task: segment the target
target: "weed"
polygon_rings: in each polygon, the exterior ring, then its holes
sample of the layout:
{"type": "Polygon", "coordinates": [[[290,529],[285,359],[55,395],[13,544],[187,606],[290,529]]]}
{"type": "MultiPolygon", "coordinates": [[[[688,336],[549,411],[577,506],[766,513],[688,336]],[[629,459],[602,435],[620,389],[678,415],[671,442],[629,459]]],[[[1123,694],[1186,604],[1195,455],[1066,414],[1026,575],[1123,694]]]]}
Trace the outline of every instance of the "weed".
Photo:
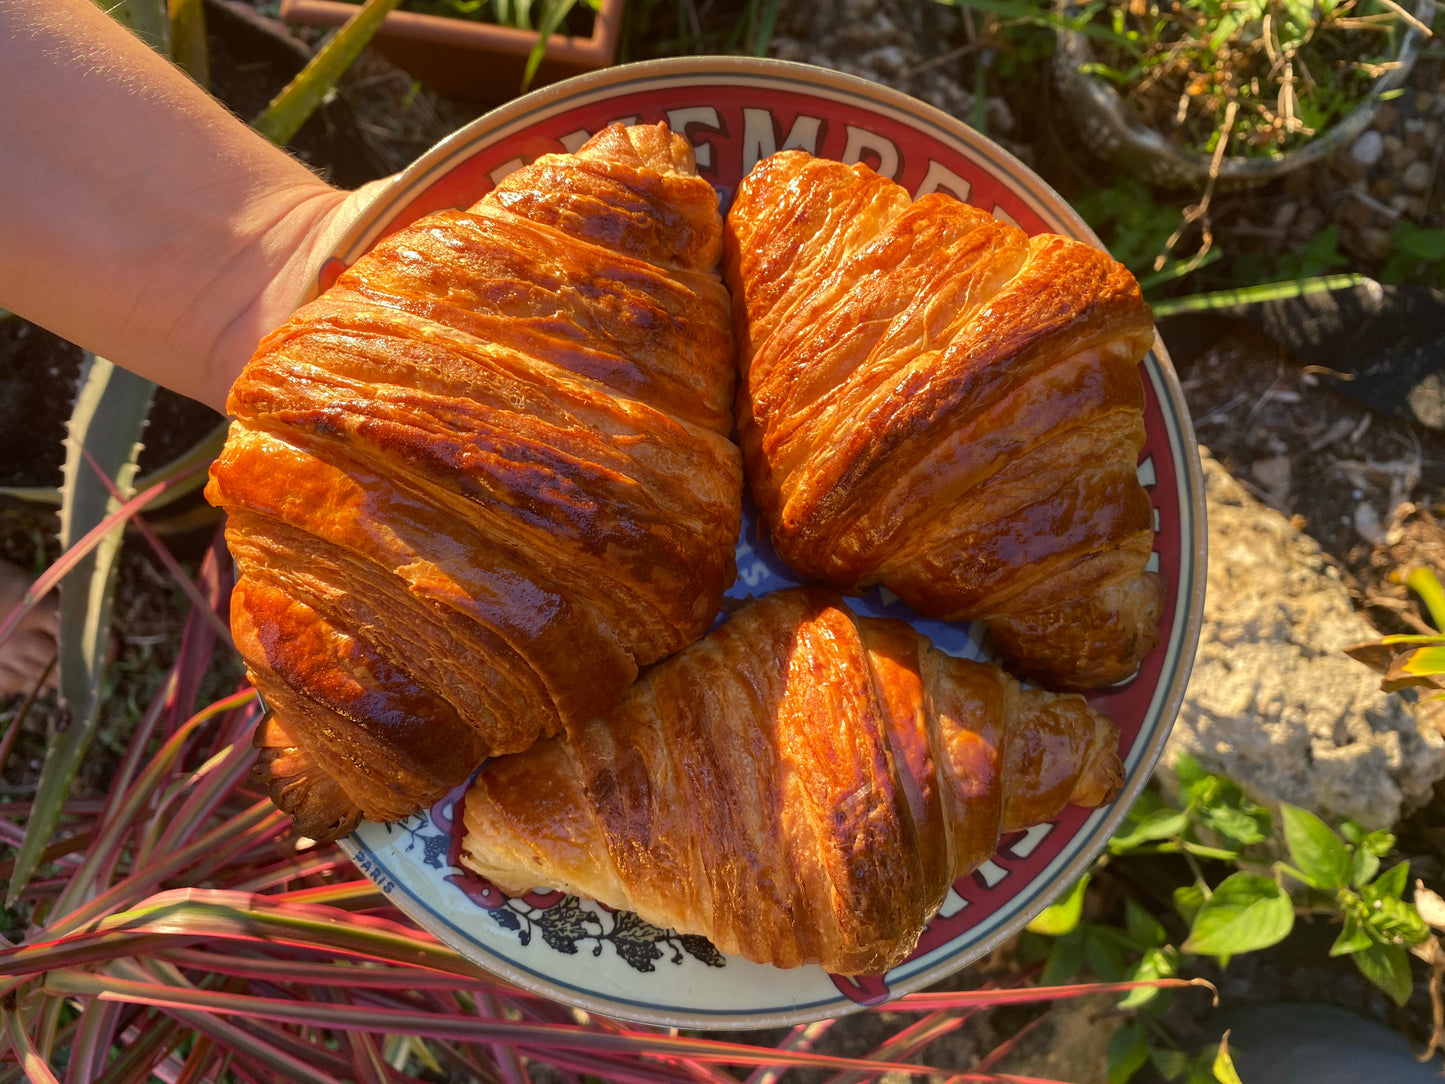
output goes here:
{"type": "MultiPolygon", "coordinates": [[[[1021,958],[1043,958],[1042,982],[1064,982],[1084,970],[1106,981],[1137,981],[1181,977],[1196,956],[1210,956],[1226,967],[1231,957],[1276,946],[1290,935],[1298,914],[1327,917],[1342,927],[1329,955],[1350,957],[1362,975],[1402,1006],[1412,990],[1408,951],[1430,939],[1430,932],[1413,903],[1404,899],[1409,882],[1407,861],[1382,870],[1382,860],[1394,851],[1395,837],[1345,820],[1337,833],[1312,813],[1285,804],[1280,811],[1287,861],[1268,861],[1274,819],[1233,781],[1207,772],[1186,754],[1176,762],[1179,802],[1168,802],[1156,791],[1145,792],[1113,839],[1096,870],[1123,856],[1179,856],[1190,876],[1172,888],[1170,923],[1185,934],[1176,946],[1163,921],[1132,897],[1124,898],[1122,922],[1085,922],[1083,898],[1090,874],[1030,925],[1020,948],[1021,958]]],[[[1219,1047],[1190,1052],[1179,1050],[1158,1023],[1172,996],[1167,990],[1142,986],[1121,999],[1118,1007],[1133,1014],[1114,1036],[1109,1052],[1111,1081],[1125,1082],[1148,1062],[1170,1081],[1222,1080],[1215,1068],[1219,1047]]]]}
{"type": "Polygon", "coordinates": [[[1388,69],[1407,18],[1396,5],[1387,6],[1368,0],[1210,0],[1096,0],[1082,9],[1092,15],[1093,25],[1111,32],[1095,45],[1096,60],[1085,69],[1126,92],[1126,103],[1142,122],[1178,144],[1210,155],[1224,141],[1232,154],[1274,155],[1298,146],[1343,117],[1369,94],[1375,80],[1388,69]]]}

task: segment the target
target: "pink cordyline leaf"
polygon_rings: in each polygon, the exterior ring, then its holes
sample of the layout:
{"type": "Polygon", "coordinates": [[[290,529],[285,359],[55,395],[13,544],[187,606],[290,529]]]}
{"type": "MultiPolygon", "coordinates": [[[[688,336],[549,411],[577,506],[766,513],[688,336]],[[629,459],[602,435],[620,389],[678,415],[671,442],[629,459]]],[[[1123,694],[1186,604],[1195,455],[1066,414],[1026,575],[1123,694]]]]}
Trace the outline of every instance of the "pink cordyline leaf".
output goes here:
{"type": "Polygon", "coordinates": [[[117,907],[139,904],[145,894],[160,883],[177,875],[202,856],[218,860],[246,849],[257,836],[268,836],[278,831],[286,817],[264,798],[244,813],[214,828],[183,848],[119,882],[59,920],[48,924],[48,932],[69,933],[98,920],[117,907]]]}
{"type": "MultiPolygon", "coordinates": [[[[177,783],[184,797],[178,808],[163,817],[159,807],[152,816],[151,825],[155,830],[153,852],[163,854],[182,846],[190,836],[213,817],[223,803],[233,796],[237,787],[249,774],[256,759],[256,752],[249,742],[237,742],[177,783]]],[[[143,847],[137,854],[137,865],[150,855],[143,847]]],[[[200,873],[195,873],[192,879],[200,879],[200,873]]]]}
{"type": "Polygon", "coordinates": [[[123,1006],[93,1001],[83,1005],[75,1032],[69,1044],[66,1084],[89,1084],[97,1079],[104,1065],[105,1055],[116,1040],[123,1006]]]}
{"type": "MultiPolygon", "coordinates": [[[[370,880],[353,880],[345,883],[311,887],[273,894],[268,898],[290,905],[323,905],[335,907],[365,903],[385,903],[385,897],[370,880]]],[[[329,847],[328,853],[330,860],[350,864],[337,848],[329,847]]]]}
{"type": "Polygon", "coordinates": [[[1139,988],[1181,988],[1200,987],[1215,991],[1213,985],[1204,979],[1175,979],[1171,978],[1125,982],[1084,984],[1049,987],[1033,987],[1020,989],[930,992],[909,994],[888,1004],[888,1011],[928,1011],[964,1007],[988,1007],[1087,997],[1096,994],[1125,992],[1139,988]]]}
{"type": "Polygon", "coordinates": [[[216,615],[225,613],[232,586],[231,565],[224,543],[224,528],[218,528],[201,562],[195,582],[204,595],[205,609],[209,616],[204,617],[193,608],[187,613],[180,640],[180,646],[171,670],[178,681],[165,716],[164,733],[170,734],[193,713],[205,677],[210,673],[218,639],[211,619],[216,615]]]}
{"type": "Polygon", "coordinates": [[[336,986],[352,989],[415,991],[477,991],[476,978],[405,967],[379,966],[363,966],[347,961],[312,962],[256,956],[243,957],[235,954],[166,946],[153,950],[175,966],[185,969],[241,978],[313,986],[336,986]]]}
{"type": "MultiPolygon", "coordinates": [[[[389,1084],[391,1073],[371,1034],[365,1031],[344,1031],[339,1037],[339,1044],[343,1052],[348,1053],[352,1078],[356,1084],[389,1084]]],[[[316,993],[335,1004],[344,1005],[348,1003],[344,991],[337,986],[318,987],[316,993]]]]}
{"type": "MultiPolygon", "coordinates": [[[[121,840],[183,753],[186,741],[205,723],[218,715],[247,706],[255,701],[255,690],[248,689],[216,702],[191,717],[167,740],[135,778],[134,783],[126,790],[113,793],[114,806],[108,806],[101,819],[102,830],[84,865],[67,892],[57,904],[57,909],[62,915],[71,912],[89,893],[99,879],[100,872],[122,852],[121,840]]],[[[148,735],[137,734],[132,745],[148,742],[148,735]]],[[[54,932],[64,932],[64,928],[51,923],[54,932]]]]}
{"type": "MultiPolygon", "coordinates": [[[[233,890],[257,893],[303,879],[349,873],[355,868],[338,848],[328,847],[324,849],[300,853],[289,853],[281,860],[251,872],[243,878],[229,882],[227,887],[233,890]]],[[[310,891],[309,902],[338,904],[349,900],[379,903],[386,899],[372,882],[364,880],[329,884],[310,891]]]]}
{"type": "Polygon", "coordinates": [[[90,966],[152,951],[163,951],[174,939],[164,933],[137,933],[123,931],[118,933],[82,933],[54,941],[31,944],[0,950],[0,975],[22,979],[27,979],[57,968],[90,966]]]}
{"type": "MultiPolygon", "coordinates": [[[[345,1081],[351,1071],[348,1061],[328,1046],[333,1036],[326,1032],[296,1029],[271,1022],[242,1018],[226,1021],[238,1031],[252,1040],[306,1062],[316,1071],[345,1081]]],[[[222,1043],[217,1048],[217,1060],[230,1057],[232,1052],[222,1043]]],[[[275,1078],[268,1075],[265,1079],[269,1083],[275,1078]]]]}
{"type": "MultiPolygon", "coordinates": [[[[230,631],[211,607],[184,569],[137,511],[130,518],[131,525],[147,543],[178,586],[192,603],[196,611],[209,618],[222,641],[230,644],[230,631]]],[[[116,501],[125,501],[125,495],[108,472],[104,470],[96,460],[90,450],[82,445],[80,449],[82,456],[116,501]]],[[[185,474],[195,474],[194,469],[185,474]]]]}
{"type": "Polygon", "coordinates": [[[4,642],[28,613],[91,551],[98,545],[116,524],[128,518],[152,500],[199,468],[160,482],[132,498],[102,520],[34,581],[21,600],[0,622],[0,645],[4,642]]]}
{"type": "Polygon", "coordinates": [[[24,1026],[20,1011],[7,1011],[3,1014],[5,1025],[5,1031],[15,1055],[31,1084],[60,1084],[34,1045],[24,1026]]]}
{"type": "MultiPolygon", "coordinates": [[[[178,1006],[158,1006],[170,1014],[191,1024],[200,1034],[210,1037],[225,1046],[239,1058],[247,1060],[258,1066],[282,1070],[286,1081],[301,1080],[320,1084],[336,1077],[322,1070],[312,1045],[289,1049],[272,1041],[279,1033],[273,1031],[263,1034],[257,1029],[245,1029],[206,1012],[192,1012],[178,1006]],[[227,1036],[243,1037],[249,1040],[239,1045],[227,1036]]],[[[123,976],[120,980],[146,985],[159,985],[163,988],[195,990],[174,967],[158,962],[116,961],[111,970],[123,976]]]]}
{"type": "MultiPolygon", "coordinates": [[[[777,1044],[777,1049],[782,1049],[807,1052],[837,1022],[835,1017],[796,1026],[787,1038],[777,1044]]],[[[754,1071],[747,1079],[746,1084],[778,1084],[785,1069],[762,1068],[754,1071]]]]}
{"type": "Polygon", "coordinates": [[[677,1084],[685,1078],[681,1075],[686,1067],[670,1060],[656,1066],[611,1056],[556,1050],[548,1050],[547,1063],[555,1068],[575,1070],[584,1080],[602,1079],[611,1084],[677,1084]]]}
{"type": "MultiPolygon", "coordinates": [[[[886,1041],[868,1053],[869,1058],[884,1060],[901,1060],[913,1057],[930,1043],[946,1034],[953,1032],[967,1022],[968,1016],[944,1010],[920,1019],[889,1037],[886,1041]]],[[[862,1084],[867,1078],[855,1072],[842,1072],[828,1079],[824,1084],[862,1084]]]]}
{"type": "MultiPolygon", "coordinates": [[[[504,1084],[530,1084],[521,1055],[513,1048],[505,1044],[495,1044],[491,1048],[495,1064],[495,1068],[504,1084]]],[[[505,1019],[504,1000],[493,994],[481,994],[477,999],[478,1014],[492,1019],[505,1019]]]]}
{"type": "MultiPolygon", "coordinates": [[[[176,668],[172,667],[132,733],[127,749],[116,769],[104,809],[99,818],[102,833],[117,838],[129,829],[129,818],[122,818],[119,812],[133,796],[132,786],[136,778],[143,770],[146,752],[152,746],[152,738],[178,687],[179,679],[176,668]]],[[[71,909],[88,894],[93,886],[111,883],[116,866],[122,861],[126,849],[116,845],[105,845],[93,849],[87,860],[85,873],[77,878],[59,906],[62,913],[71,909]]]]}
{"type": "Polygon", "coordinates": [[[489,1021],[459,1014],[452,1016],[403,1011],[352,1011],[343,1007],[208,991],[62,968],[46,975],[46,990],[53,994],[97,997],[153,1005],[175,1013],[197,1014],[197,1010],[311,1024],[339,1030],[363,1030],[484,1042],[505,1042],[526,1050],[546,1052],[567,1050],[647,1056],[669,1060],[686,1059],[736,1065],[784,1064],[824,1068],[919,1072],[919,1066],[854,1058],[770,1050],[717,1041],[654,1035],[612,1035],[573,1025],[535,1024],[523,1021],[489,1021]]]}
{"type": "Polygon", "coordinates": [[[175,1078],[174,1084],[198,1084],[205,1079],[213,1059],[215,1043],[210,1036],[197,1036],[180,1071],[175,1078]]]}
{"type": "MultiPolygon", "coordinates": [[[[157,893],[129,910],[104,917],[94,923],[94,932],[167,933],[218,940],[250,941],[345,953],[355,958],[394,962],[473,978],[486,985],[494,980],[481,968],[415,930],[391,920],[356,915],[329,907],[280,902],[270,897],[218,889],[176,889],[157,893]]],[[[0,974],[13,974],[18,961],[34,971],[33,960],[45,944],[0,950],[0,974]]]]}

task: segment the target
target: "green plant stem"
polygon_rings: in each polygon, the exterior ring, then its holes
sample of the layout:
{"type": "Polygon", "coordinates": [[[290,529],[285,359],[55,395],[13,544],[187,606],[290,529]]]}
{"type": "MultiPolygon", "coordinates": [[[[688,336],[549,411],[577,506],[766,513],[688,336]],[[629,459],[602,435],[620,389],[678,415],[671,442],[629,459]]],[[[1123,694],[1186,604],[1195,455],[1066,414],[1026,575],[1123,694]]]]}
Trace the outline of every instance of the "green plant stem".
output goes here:
{"type": "Polygon", "coordinates": [[[1306,296],[1314,293],[1353,288],[1373,281],[1367,276],[1359,274],[1345,274],[1287,281],[1162,300],[1151,304],[1155,316],[1160,317],[1189,312],[1213,311],[1241,305],[1306,296]]]}

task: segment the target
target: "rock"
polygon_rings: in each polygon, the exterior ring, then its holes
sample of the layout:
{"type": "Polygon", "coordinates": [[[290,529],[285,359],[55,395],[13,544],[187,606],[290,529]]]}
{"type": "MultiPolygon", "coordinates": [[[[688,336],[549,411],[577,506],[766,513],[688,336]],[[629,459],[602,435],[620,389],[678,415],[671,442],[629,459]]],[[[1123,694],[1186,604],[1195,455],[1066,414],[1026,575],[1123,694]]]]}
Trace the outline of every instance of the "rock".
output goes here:
{"type": "Polygon", "coordinates": [[[1400,695],[1382,693],[1377,675],[1342,653],[1345,646],[1379,636],[1355,610],[1335,571],[1325,563],[1318,545],[1279,514],[1256,502],[1203,448],[1209,521],[1209,564],[1204,626],[1190,684],[1160,767],[1166,785],[1173,785],[1172,764],[1186,751],[1210,770],[1233,778],[1258,800],[1272,804],[1286,802],[1309,809],[1332,821],[1349,816],[1372,828],[1392,826],[1406,813],[1430,801],[1433,783],[1445,776],[1445,741],[1433,727],[1421,727],[1412,704],[1400,695]]]}
{"type": "Polygon", "coordinates": [[[1371,129],[1360,135],[1349,148],[1349,156],[1358,164],[1366,169],[1371,168],[1379,162],[1384,153],[1384,137],[1380,131],[1371,129]]]}
{"type": "Polygon", "coordinates": [[[1400,182],[1403,187],[1411,192],[1422,193],[1428,189],[1432,180],[1433,171],[1429,162],[1417,160],[1412,162],[1405,168],[1400,177],[1400,182]]]}

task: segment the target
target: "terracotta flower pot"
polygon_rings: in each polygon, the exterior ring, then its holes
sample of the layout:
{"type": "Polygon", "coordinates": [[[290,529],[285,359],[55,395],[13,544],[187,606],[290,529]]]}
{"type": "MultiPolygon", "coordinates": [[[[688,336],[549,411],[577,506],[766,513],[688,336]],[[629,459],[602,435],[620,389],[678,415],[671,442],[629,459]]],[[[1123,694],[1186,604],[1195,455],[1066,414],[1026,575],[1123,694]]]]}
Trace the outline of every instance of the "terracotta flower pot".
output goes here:
{"type": "MultiPolygon", "coordinates": [[[[538,36],[535,32],[461,19],[399,11],[388,14],[371,47],[387,59],[438,92],[455,98],[499,102],[518,95],[527,61],[538,36]]],[[[585,38],[553,34],[530,86],[536,87],[612,64],[619,41],[624,0],[603,0],[595,18],[592,36],[585,38]]],[[[356,13],[357,5],[336,0],[282,0],[280,16],[288,22],[313,26],[339,26],[356,13]]]]}
{"type": "MultiPolygon", "coordinates": [[[[1066,110],[1091,149],[1120,168],[1137,174],[1156,186],[1202,189],[1210,176],[1211,156],[1177,145],[1137,119],[1113,84],[1079,70],[1095,58],[1087,36],[1060,28],[1055,39],[1054,72],[1066,110]]],[[[1370,126],[1384,94],[1405,84],[1415,58],[1422,34],[1411,25],[1402,36],[1396,66],[1376,80],[1368,97],[1344,117],[1296,149],[1268,156],[1224,156],[1216,185],[1223,190],[1251,187],[1328,157],[1348,146],[1370,126]]],[[[1411,7],[1418,20],[1428,25],[1434,14],[1434,0],[1418,0],[1411,7]]]]}

